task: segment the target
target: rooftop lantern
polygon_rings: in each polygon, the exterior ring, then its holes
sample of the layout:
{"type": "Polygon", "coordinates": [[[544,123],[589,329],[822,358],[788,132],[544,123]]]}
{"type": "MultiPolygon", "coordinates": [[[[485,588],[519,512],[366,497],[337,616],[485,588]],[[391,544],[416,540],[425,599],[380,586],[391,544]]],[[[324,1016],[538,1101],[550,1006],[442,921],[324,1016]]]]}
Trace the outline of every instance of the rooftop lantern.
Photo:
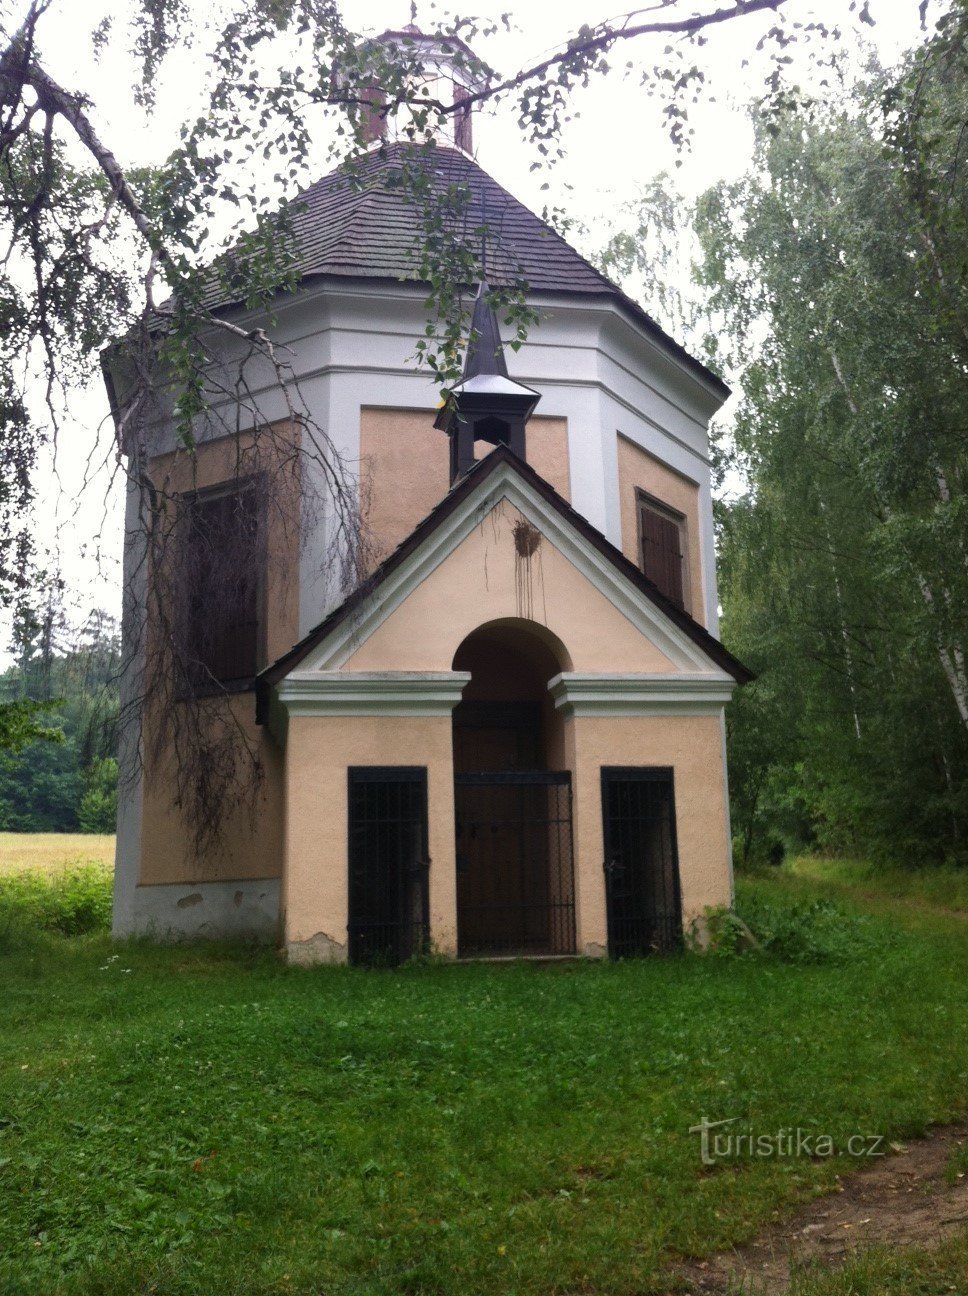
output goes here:
{"type": "MultiPolygon", "coordinates": [[[[470,48],[457,36],[442,34],[425,34],[413,22],[401,30],[390,30],[365,42],[364,49],[374,55],[378,69],[381,50],[412,66],[407,79],[415,92],[429,103],[436,102],[454,107],[436,125],[434,133],[440,143],[458,148],[471,155],[473,151],[473,96],[485,86],[480,64],[470,48]]],[[[388,121],[387,87],[382,82],[385,78],[379,73],[360,91],[364,107],[363,140],[370,145],[380,140],[408,139],[413,122],[412,113],[406,109],[394,111],[388,121]]],[[[338,80],[344,90],[348,88],[347,78],[338,72],[338,80]]]]}
{"type": "Polygon", "coordinates": [[[540,398],[539,393],[509,377],[495,314],[486,297],[489,290],[486,281],[482,280],[475,300],[462,380],[450,390],[449,399],[436,418],[435,426],[450,436],[450,480],[452,485],[475,464],[475,443],[482,440],[494,446],[504,445],[526,462],[526,425],[540,398]]]}

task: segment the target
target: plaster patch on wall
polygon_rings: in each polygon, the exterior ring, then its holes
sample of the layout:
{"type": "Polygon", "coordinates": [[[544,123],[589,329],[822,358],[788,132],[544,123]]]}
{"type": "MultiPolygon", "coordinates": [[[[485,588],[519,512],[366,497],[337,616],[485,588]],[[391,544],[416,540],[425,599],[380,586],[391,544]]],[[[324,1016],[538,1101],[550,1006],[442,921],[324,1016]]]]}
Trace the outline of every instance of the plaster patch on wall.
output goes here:
{"type": "Polygon", "coordinates": [[[708,912],[704,910],[703,912],[683,915],[683,929],[687,946],[694,951],[701,953],[709,950],[712,944],[712,933],[710,927],[708,912]]]}
{"type": "Polygon", "coordinates": [[[595,942],[586,942],[583,948],[583,953],[584,957],[598,959],[603,959],[607,957],[607,947],[601,943],[595,942]]]}
{"type": "Polygon", "coordinates": [[[208,939],[245,939],[276,943],[279,933],[279,879],[258,879],[253,885],[241,880],[201,883],[192,891],[187,883],[140,886],[135,888],[123,927],[116,930],[115,935],[137,935],[164,942],[201,937],[208,939]]]}
{"type": "Polygon", "coordinates": [[[347,962],[347,946],[335,940],[323,932],[318,932],[305,941],[289,941],[286,946],[286,957],[288,962],[295,966],[313,966],[321,964],[341,964],[347,962]]]}

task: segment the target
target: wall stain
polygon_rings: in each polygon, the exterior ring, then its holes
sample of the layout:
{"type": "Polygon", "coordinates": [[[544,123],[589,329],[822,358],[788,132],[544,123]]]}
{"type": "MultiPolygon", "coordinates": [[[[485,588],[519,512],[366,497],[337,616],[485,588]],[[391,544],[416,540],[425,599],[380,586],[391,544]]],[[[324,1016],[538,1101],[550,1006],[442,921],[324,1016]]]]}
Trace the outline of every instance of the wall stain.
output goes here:
{"type": "Polygon", "coordinates": [[[513,532],[515,552],[515,590],[517,615],[528,620],[534,620],[534,577],[532,560],[538,552],[543,538],[536,527],[525,519],[520,518],[513,524],[513,532]]]}

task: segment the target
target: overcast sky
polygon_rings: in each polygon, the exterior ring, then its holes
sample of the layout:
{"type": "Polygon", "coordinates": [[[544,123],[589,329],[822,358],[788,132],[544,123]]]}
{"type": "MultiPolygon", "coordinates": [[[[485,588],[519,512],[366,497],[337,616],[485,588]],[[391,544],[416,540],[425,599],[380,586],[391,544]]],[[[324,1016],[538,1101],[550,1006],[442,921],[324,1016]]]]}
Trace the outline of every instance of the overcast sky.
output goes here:
{"type": "MultiPolygon", "coordinates": [[[[536,210],[546,203],[566,208],[596,234],[648,178],[673,166],[677,158],[661,127],[660,106],[646,99],[636,79],[612,74],[575,96],[576,118],[567,129],[567,161],[537,176],[529,170],[536,155],[523,143],[510,107],[486,111],[476,125],[477,154],[484,168],[536,210]]],[[[102,137],[126,165],[161,162],[176,142],[179,124],[200,105],[200,65],[194,56],[180,54],[171,60],[160,83],[157,112],[150,119],[133,107],[130,91],[133,68],[118,48],[96,65],[89,35],[102,16],[111,14],[119,31],[126,24],[126,0],[59,0],[41,22],[40,41],[45,63],[61,83],[92,95],[93,116],[102,137]]],[[[36,536],[56,553],[69,586],[74,616],[81,617],[97,603],[115,612],[119,603],[120,491],[105,492],[106,472],[98,472],[83,491],[78,487],[100,426],[101,455],[110,452],[110,438],[103,424],[106,408],[98,377],[71,402],[71,419],[58,448],[58,478],[43,473],[36,536]]],[[[741,109],[762,85],[763,65],[754,51],[758,39],[774,20],[766,14],[729,22],[715,29],[701,54],[716,101],[692,109],[695,143],[679,169],[678,183],[694,194],[716,181],[740,174],[750,160],[751,132],[741,109]]],[[[518,0],[511,31],[474,44],[477,53],[506,75],[548,53],[580,25],[612,17],[616,7],[593,0],[518,0]]],[[[889,64],[919,39],[917,0],[871,0],[870,11],[877,25],[868,32],[882,62],[889,64]]],[[[347,21],[372,32],[400,27],[410,20],[410,5],[399,0],[359,0],[345,10],[347,21]]],[[[797,18],[849,24],[849,0],[791,0],[797,18]]],[[[662,46],[640,44],[623,47],[622,55],[644,65],[659,56],[662,46]]],[[[498,17],[506,6],[482,0],[461,11],[498,17]]],[[[215,12],[220,0],[190,0],[191,7],[201,16],[215,12]]],[[[439,10],[421,4],[416,18],[428,27],[439,10]]],[[[320,172],[327,168],[320,145],[320,172]]]]}

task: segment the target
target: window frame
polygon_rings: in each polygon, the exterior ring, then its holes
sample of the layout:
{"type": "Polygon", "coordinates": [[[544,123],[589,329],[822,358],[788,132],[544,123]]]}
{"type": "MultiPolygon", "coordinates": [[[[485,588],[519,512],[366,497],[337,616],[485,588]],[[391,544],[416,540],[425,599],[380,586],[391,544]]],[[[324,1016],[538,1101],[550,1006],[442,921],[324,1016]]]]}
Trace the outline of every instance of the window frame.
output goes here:
{"type": "MultiPolygon", "coordinates": [[[[261,550],[257,555],[255,606],[257,625],[255,640],[255,671],[250,675],[220,679],[206,676],[194,682],[190,690],[192,696],[201,696],[238,693],[250,691],[258,674],[268,662],[267,591],[268,539],[266,529],[265,472],[253,472],[242,476],[181,492],[178,496],[178,505],[184,525],[183,538],[187,540],[192,524],[188,510],[230,496],[239,496],[251,492],[254,498],[254,511],[261,550]]],[[[180,601],[190,597],[191,591],[186,588],[180,588],[177,595],[180,601]]]]}
{"type": "MultiPolygon", "coordinates": [[[[643,514],[647,509],[664,520],[673,522],[678,528],[681,566],[681,582],[683,594],[681,610],[692,615],[691,567],[690,562],[688,516],[640,487],[635,487],[636,507],[636,524],[638,557],[637,566],[647,576],[644,558],[644,539],[643,514]]],[[[675,605],[675,600],[665,592],[661,592],[675,605]]]]}

